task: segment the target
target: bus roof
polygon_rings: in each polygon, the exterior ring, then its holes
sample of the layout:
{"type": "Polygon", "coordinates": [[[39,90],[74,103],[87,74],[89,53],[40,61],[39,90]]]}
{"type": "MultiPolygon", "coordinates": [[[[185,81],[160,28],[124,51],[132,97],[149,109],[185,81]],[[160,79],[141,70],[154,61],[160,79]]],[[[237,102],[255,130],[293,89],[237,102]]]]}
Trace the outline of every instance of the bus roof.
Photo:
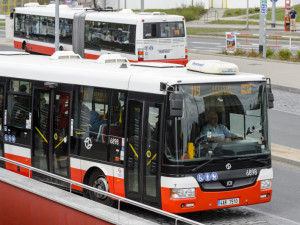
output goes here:
{"type": "MultiPolygon", "coordinates": [[[[160,22],[177,21],[181,21],[185,18],[183,16],[173,15],[167,15],[163,13],[158,12],[148,13],[149,12],[143,13],[135,13],[131,10],[127,9],[123,10],[117,12],[103,11],[98,12],[90,9],[87,11],[83,8],[71,8],[66,5],[60,5],[59,13],[61,18],[67,18],[72,19],[75,13],[82,12],[87,12],[86,20],[97,21],[103,21],[119,23],[123,23],[125,22],[129,24],[135,24],[139,21],[148,22],[160,22]]],[[[45,16],[54,17],[55,15],[55,4],[43,5],[33,4],[26,7],[18,7],[15,9],[15,13],[19,13],[24,14],[45,16]]]]}
{"type": "Polygon", "coordinates": [[[62,59],[58,60],[51,60],[49,56],[33,55],[0,55],[0,76],[31,80],[45,81],[99,87],[126,90],[157,94],[167,94],[160,90],[160,82],[167,83],[168,85],[181,84],[212,83],[244,82],[259,81],[265,81],[266,79],[263,75],[240,73],[240,72],[235,75],[218,75],[206,74],[187,70],[185,67],[179,67],[171,64],[151,63],[145,67],[146,62],[140,66],[136,66],[125,64],[129,66],[119,66],[122,64],[111,63],[101,64],[94,60],[81,59],[71,60],[62,59]]]}

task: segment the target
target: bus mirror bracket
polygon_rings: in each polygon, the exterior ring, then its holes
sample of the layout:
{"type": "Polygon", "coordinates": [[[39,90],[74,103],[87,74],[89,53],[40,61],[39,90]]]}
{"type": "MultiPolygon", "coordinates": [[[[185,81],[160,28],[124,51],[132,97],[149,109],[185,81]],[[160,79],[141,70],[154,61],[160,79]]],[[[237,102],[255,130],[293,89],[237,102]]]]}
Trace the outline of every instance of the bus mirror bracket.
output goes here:
{"type": "Polygon", "coordinates": [[[271,82],[270,78],[267,78],[267,83],[268,81],[266,88],[267,92],[268,106],[269,109],[274,108],[274,96],[272,92],[271,86],[271,82]]]}
{"type": "Polygon", "coordinates": [[[183,95],[180,93],[176,93],[174,92],[170,94],[170,105],[169,103],[170,109],[170,116],[173,117],[182,117],[183,113],[183,95]]]}

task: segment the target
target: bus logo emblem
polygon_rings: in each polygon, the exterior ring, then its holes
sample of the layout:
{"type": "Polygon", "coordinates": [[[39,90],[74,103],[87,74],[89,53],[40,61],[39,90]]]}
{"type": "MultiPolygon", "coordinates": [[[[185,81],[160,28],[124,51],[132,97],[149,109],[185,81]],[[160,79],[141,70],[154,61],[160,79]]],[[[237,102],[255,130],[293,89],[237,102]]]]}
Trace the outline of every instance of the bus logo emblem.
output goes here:
{"type": "Polygon", "coordinates": [[[232,165],[229,163],[226,164],[226,169],[229,170],[232,168],[232,165]]]}
{"type": "Polygon", "coordinates": [[[232,187],[233,185],[233,181],[227,181],[226,184],[227,187],[232,187]]]}
{"type": "Polygon", "coordinates": [[[86,149],[89,149],[87,150],[91,149],[92,145],[92,141],[91,138],[87,137],[84,141],[86,149]]]}

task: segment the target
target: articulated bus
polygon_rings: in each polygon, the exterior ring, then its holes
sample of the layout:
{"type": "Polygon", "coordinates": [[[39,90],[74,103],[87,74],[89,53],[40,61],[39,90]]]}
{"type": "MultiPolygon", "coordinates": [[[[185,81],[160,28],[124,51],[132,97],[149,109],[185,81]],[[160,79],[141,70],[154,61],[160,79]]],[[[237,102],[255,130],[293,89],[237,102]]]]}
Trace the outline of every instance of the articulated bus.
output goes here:
{"type": "MultiPolygon", "coordinates": [[[[159,12],[147,13],[134,13],[129,9],[125,9],[118,12],[93,9],[74,8],[70,8],[66,5],[61,5],[59,10],[60,18],[59,28],[60,32],[60,39],[59,50],[72,50],[85,58],[92,59],[97,59],[100,55],[108,53],[119,53],[131,61],[155,61],[175,63],[179,64],[186,65],[187,61],[187,38],[186,33],[185,20],[183,16],[171,15],[167,15],[159,12]]],[[[40,5],[37,3],[29,3],[22,7],[15,8],[14,17],[14,44],[15,48],[22,49],[26,51],[52,55],[55,51],[54,40],[55,42],[55,5],[40,5]]]]}
{"type": "MultiPolygon", "coordinates": [[[[127,59],[113,54],[101,56],[98,60],[81,59],[79,55],[65,51],[58,51],[53,56],[29,55],[0,55],[1,137],[1,156],[32,166],[117,195],[145,203],[172,213],[183,213],[262,203],[271,202],[273,170],[271,164],[271,149],[268,126],[268,108],[272,107],[273,102],[270,81],[262,75],[241,73],[236,65],[219,61],[190,61],[186,67],[177,64],[161,63],[128,63],[127,59]],[[213,139],[213,129],[204,131],[211,111],[217,113],[219,125],[232,133],[231,137],[213,139]]],[[[35,173],[29,175],[26,169],[7,163],[5,169],[45,182],[60,186],[60,183],[35,173]]],[[[85,190],[73,185],[73,189],[94,200],[109,205],[114,202],[111,198],[85,190]]]]}

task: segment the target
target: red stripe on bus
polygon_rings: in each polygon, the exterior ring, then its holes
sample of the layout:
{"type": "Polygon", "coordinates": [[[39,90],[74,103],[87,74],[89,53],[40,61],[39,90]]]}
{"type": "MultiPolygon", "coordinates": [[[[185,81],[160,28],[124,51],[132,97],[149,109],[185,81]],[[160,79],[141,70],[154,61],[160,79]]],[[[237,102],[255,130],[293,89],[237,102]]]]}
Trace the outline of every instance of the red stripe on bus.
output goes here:
{"type": "Polygon", "coordinates": [[[22,49],[22,42],[14,41],[14,48],[21,49],[22,49]]]}
{"type": "MultiPolygon", "coordinates": [[[[184,59],[176,59],[160,60],[153,60],[149,61],[143,60],[143,62],[158,62],[169,63],[180,64],[186,66],[187,62],[188,64],[188,59],[186,58],[184,59]]],[[[101,56],[99,55],[97,55],[86,53],[85,54],[85,58],[88,59],[97,59],[101,56]]],[[[138,62],[140,61],[130,60],[128,61],[133,62],[138,62]]]]}
{"type": "Polygon", "coordinates": [[[51,55],[54,53],[55,53],[55,49],[54,47],[50,47],[38,45],[27,43],[27,47],[28,51],[37,52],[42,54],[51,55]]]}
{"type": "Polygon", "coordinates": [[[196,189],[196,193],[195,198],[178,199],[174,199],[170,197],[171,189],[169,188],[161,188],[161,196],[162,210],[164,210],[173,213],[185,213],[216,209],[225,208],[236,206],[251,205],[253,204],[264,203],[271,201],[272,192],[272,188],[263,190],[260,189],[260,181],[257,181],[255,185],[250,187],[244,188],[237,190],[227,191],[211,192],[207,192],[201,191],[200,187],[196,189]],[[239,198],[239,204],[234,205],[222,206],[218,206],[218,200],[229,199],[232,198],[239,198]],[[191,204],[194,203],[194,207],[185,207],[186,204],[191,204]],[[269,197],[261,198],[262,195],[266,195],[269,194],[269,197]]]}
{"type": "MultiPolygon", "coordinates": [[[[11,154],[7,153],[5,153],[5,158],[21,163],[26,165],[31,166],[31,159],[29,158],[24,157],[11,154]]],[[[19,172],[18,170],[18,166],[11,163],[6,162],[6,169],[17,173],[22,175],[27,176],[29,175],[29,170],[22,167],[19,167],[19,172]]]]}
{"type": "MultiPolygon", "coordinates": [[[[71,180],[81,183],[83,183],[82,172],[80,169],[72,168],[71,166],[70,170],[71,180]]],[[[83,191],[84,190],[80,187],[75,185],[72,185],[72,188],[79,191],[83,191]]]]}
{"type": "MultiPolygon", "coordinates": [[[[109,187],[109,192],[120,196],[125,197],[125,193],[124,180],[125,179],[121,178],[105,175],[107,179],[109,187]]],[[[70,167],[71,175],[71,180],[81,183],[83,183],[83,179],[86,172],[85,170],[82,170],[70,167]]],[[[79,191],[83,191],[84,190],[80,187],[75,185],[72,185],[72,188],[79,191]]]]}

